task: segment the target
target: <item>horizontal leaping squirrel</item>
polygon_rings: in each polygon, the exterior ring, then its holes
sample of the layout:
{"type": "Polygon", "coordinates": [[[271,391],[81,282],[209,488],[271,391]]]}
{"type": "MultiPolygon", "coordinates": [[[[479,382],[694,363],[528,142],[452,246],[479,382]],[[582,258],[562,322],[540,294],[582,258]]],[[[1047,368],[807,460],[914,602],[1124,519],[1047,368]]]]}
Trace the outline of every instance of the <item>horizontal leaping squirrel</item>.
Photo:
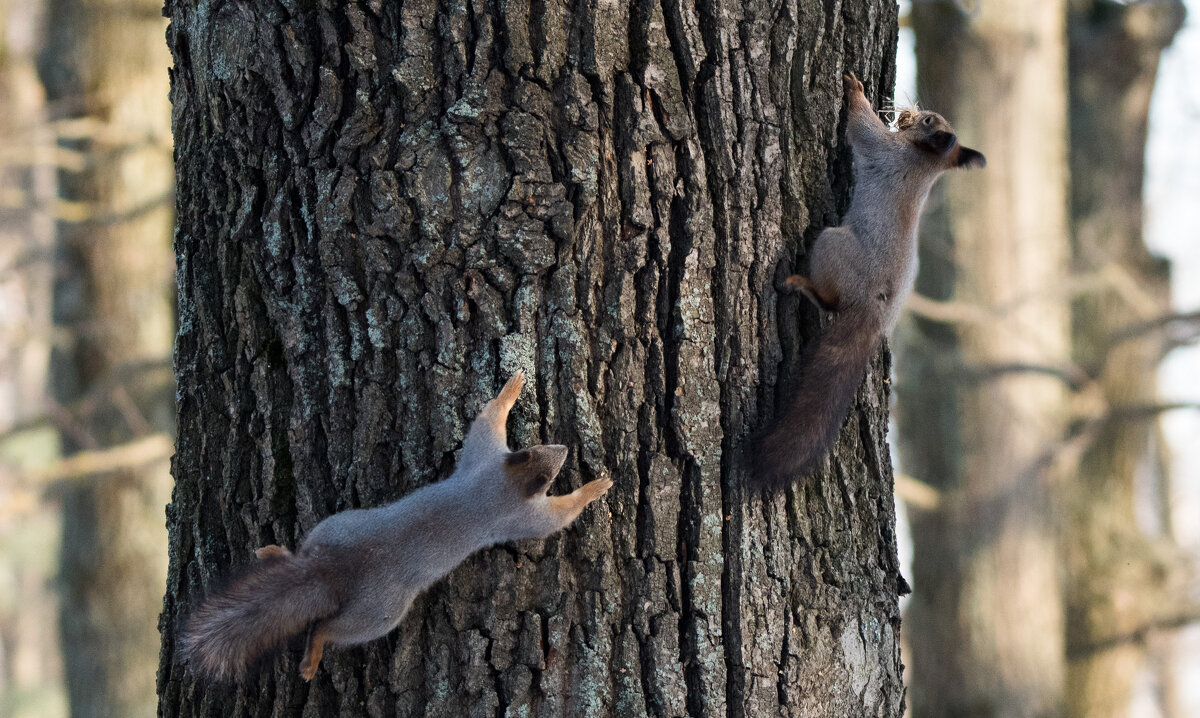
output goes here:
{"type": "Polygon", "coordinates": [[[565,496],[546,496],[568,453],[567,446],[541,445],[510,453],[506,438],[506,418],[524,386],[524,373],[519,370],[477,416],[464,441],[460,463],[450,478],[421,488],[395,503],[374,509],[344,511],[330,516],[313,528],[294,553],[273,544],[256,550],[257,561],[247,573],[207,598],[188,618],[181,642],[182,660],[195,672],[218,681],[242,676],[251,663],[291,637],[308,629],[307,647],[299,671],[306,681],[315,676],[326,643],[344,646],[360,644],[385,635],[397,626],[418,594],[479,549],[510,540],[547,537],[571,524],[586,506],[606,493],[613,483],[607,479],[594,480],[565,496]]]}
{"type": "Polygon", "coordinates": [[[934,111],[902,110],[892,132],[875,113],[865,95],[863,84],[851,73],[844,76],[845,103],[848,109],[847,137],[852,148],[855,182],[851,204],[841,226],[828,228],[819,235],[811,252],[809,277],[795,275],[784,281],[788,288],[801,292],[821,308],[836,312],[836,318],[816,341],[805,347],[799,361],[799,385],[772,425],[750,439],[744,453],[750,486],[780,489],[798,476],[812,473],[820,464],[839,434],[869,361],[883,335],[895,325],[902,305],[912,288],[917,270],[917,230],[922,208],[935,181],[945,170],[986,166],[983,154],[959,144],[951,124],[934,111]]]}

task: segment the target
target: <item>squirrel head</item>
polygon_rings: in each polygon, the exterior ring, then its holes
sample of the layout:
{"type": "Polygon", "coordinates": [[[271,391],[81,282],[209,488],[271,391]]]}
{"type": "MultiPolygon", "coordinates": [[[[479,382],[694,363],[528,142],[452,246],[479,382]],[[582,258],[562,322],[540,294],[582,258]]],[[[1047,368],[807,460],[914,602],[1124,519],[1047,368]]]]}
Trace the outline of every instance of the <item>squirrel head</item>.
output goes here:
{"type": "Polygon", "coordinates": [[[546,493],[564,464],[568,451],[567,447],[562,445],[538,445],[522,450],[509,453],[502,466],[507,478],[518,490],[523,497],[532,498],[546,493]]]}
{"type": "Polygon", "coordinates": [[[954,129],[940,114],[928,110],[904,109],[897,114],[894,126],[901,138],[928,155],[944,168],[981,168],[986,166],[986,159],[982,153],[959,144],[954,129]]]}
{"type": "Polygon", "coordinates": [[[462,458],[458,468],[471,473],[484,468],[486,476],[493,477],[497,461],[506,481],[506,486],[512,487],[523,500],[542,495],[548,490],[564,464],[569,450],[564,445],[538,445],[514,452],[508,449],[505,425],[509,414],[525,383],[524,371],[517,371],[497,396],[484,407],[472,425],[464,442],[462,458]]]}

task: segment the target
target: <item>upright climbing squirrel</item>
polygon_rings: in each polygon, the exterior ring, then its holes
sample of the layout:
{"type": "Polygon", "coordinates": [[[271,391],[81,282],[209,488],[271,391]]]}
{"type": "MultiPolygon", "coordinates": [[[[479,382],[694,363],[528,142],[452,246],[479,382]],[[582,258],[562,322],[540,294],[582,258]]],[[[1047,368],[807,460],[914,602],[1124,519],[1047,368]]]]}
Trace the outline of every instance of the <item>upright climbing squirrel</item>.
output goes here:
{"type": "Polygon", "coordinates": [[[941,116],[930,111],[902,110],[892,132],[875,114],[858,79],[851,73],[844,75],[845,102],[848,110],[847,136],[852,148],[855,182],[851,204],[841,226],[824,229],[811,251],[810,276],[793,275],[784,284],[837,315],[823,335],[801,352],[798,389],[773,423],[749,441],[744,454],[751,486],[778,488],[818,467],[839,433],[869,361],[883,333],[890,331],[914,282],[917,266],[917,228],[922,209],[935,180],[947,169],[986,166],[983,154],[959,144],[952,126],[941,116]]]}
{"type": "Polygon", "coordinates": [[[274,544],[256,550],[257,562],[245,575],[209,597],[191,614],[182,636],[182,659],[199,674],[220,680],[241,676],[249,664],[287,639],[309,629],[307,646],[299,672],[306,681],[314,677],[326,643],[344,646],[360,644],[385,635],[398,625],[416,596],[478,549],[511,540],[549,536],[571,524],[586,506],[606,493],[613,483],[607,479],[594,480],[565,496],[548,497],[546,492],[563,465],[568,449],[560,445],[541,445],[510,453],[506,438],[506,420],[525,383],[524,373],[519,370],[474,421],[463,444],[461,460],[450,478],[421,488],[393,504],[373,509],[344,511],[328,517],[311,530],[294,554],[274,544]]]}

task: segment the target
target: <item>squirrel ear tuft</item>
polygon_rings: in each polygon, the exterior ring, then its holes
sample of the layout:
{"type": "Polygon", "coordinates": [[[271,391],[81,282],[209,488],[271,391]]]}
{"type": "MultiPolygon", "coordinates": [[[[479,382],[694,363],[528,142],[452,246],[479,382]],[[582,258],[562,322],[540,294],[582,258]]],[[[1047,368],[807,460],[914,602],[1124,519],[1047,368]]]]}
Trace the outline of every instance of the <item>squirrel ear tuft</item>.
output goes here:
{"type": "Polygon", "coordinates": [[[904,130],[916,124],[919,110],[915,107],[909,108],[897,108],[895,119],[892,123],[896,130],[904,130]]]}
{"type": "Polygon", "coordinates": [[[981,153],[968,147],[962,146],[959,151],[955,166],[961,168],[967,169],[976,168],[984,168],[986,165],[986,157],[981,153]]]}

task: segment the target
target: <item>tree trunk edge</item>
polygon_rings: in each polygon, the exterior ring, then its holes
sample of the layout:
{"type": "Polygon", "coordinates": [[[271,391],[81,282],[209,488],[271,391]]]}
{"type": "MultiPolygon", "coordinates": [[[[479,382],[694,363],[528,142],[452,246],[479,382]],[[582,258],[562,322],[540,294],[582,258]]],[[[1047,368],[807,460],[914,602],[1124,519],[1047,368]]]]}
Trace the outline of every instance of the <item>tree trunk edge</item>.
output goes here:
{"type": "MultiPolygon", "coordinates": [[[[841,52],[762,73],[758,86],[781,95],[783,121],[740,138],[731,108],[735,70],[716,62],[704,78],[689,62],[738,35],[721,23],[704,37],[685,8],[669,5],[646,12],[647,56],[672,47],[665,81],[628,70],[606,74],[598,46],[579,54],[584,83],[550,82],[583,115],[583,124],[561,123],[557,145],[565,193],[514,169],[509,191],[529,189],[554,260],[533,282],[502,267],[428,264],[418,276],[422,296],[404,296],[372,279],[373,266],[411,274],[404,257],[469,249],[470,220],[452,219],[442,235],[437,203],[417,180],[431,181],[432,155],[446,160],[454,203],[480,196],[445,148],[459,141],[446,123],[488,136],[489,126],[461,120],[454,107],[489,114],[469,92],[483,75],[460,72],[464,94],[449,104],[452,120],[409,120],[390,146],[404,146],[416,163],[408,175],[371,166],[371,144],[329,169],[283,134],[285,170],[245,177],[250,210],[266,230],[287,225],[310,236],[283,235],[283,251],[327,274],[328,295],[311,300],[322,356],[311,335],[268,304],[290,271],[230,217],[203,207],[240,207],[238,186],[203,187],[212,170],[258,150],[225,118],[228,138],[205,132],[185,109],[205,95],[218,105],[236,100],[243,48],[204,44],[206,24],[175,2],[172,30],[179,163],[180,415],[176,495],[169,512],[172,570],[163,618],[162,715],[260,715],[292,705],[351,714],[356,699],[381,716],[442,698],[433,716],[507,709],[551,715],[573,708],[659,715],[835,714],[839,707],[875,715],[899,715],[903,692],[900,680],[895,532],[886,442],[886,353],[864,385],[828,476],[799,484],[787,495],[744,502],[731,459],[764,394],[771,394],[779,356],[796,352],[797,306],[786,306],[777,329],[772,276],[802,237],[781,234],[790,221],[809,241],[844,201],[849,186],[847,154],[836,150],[841,52]],[[603,470],[629,481],[610,492],[611,519],[598,509],[540,547],[510,546],[485,551],[426,594],[396,634],[334,657],[310,687],[297,685],[294,654],[276,660],[255,685],[229,692],[199,688],[175,669],[173,635],[185,603],[258,544],[293,540],[331,511],[392,499],[437,476],[475,407],[518,362],[536,370],[511,428],[514,443],[548,435],[574,446],[570,487],[603,470]],[[344,405],[364,429],[296,447],[296,433],[308,426],[333,426],[336,407],[344,405]],[[345,370],[382,378],[377,398],[340,395],[336,382],[345,370]],[[195,75],[190,58],[218,50],[233,61],[231,79],[195,75]],[[467,308],[466,331],[431,321],[429,299],[467,308]],[[446,657],[481,655],[491,670],[482,688],[446,657]],[[766,223],[753,213],[757,172],[737,151],[764,163],[766,223]],[[742,637],[770,635],[773,652],[721,639],[731,625],[742,637]],[[390,187],[408,191],[393,213],[370,200],[390,187]],[[631,591],[610,605],[585,587],[611,584],[631,591]],[[574,227],[555,230],[561,200],[573,196],[574,227]],[[826,103],[787,98],[800,76],[826,103]],[[362,359],[339,364],[339,350],[361,333],[362,359]],[[414,358],[389,349],[414,345],[436,359],[420,371],[414,358]],[[803,200],[803,222],[780,211],[781,198],[803,200]],[[851,672],[842,659],[855,651],[876,666],[851,672]],[[464,689],[458,698],[433,693],[438,678],[464,689]],[[361,239],[351,250],[330,242],[349,230],[361,239]],[[370,461],[336,461],[340,443],[370,461]],[[522,608],[486,606],[498,590],[522,608]],[[253,432],[263,445],[239,449],[236,439],[253,432]],[[554,590],[533,591],[538,576],[554,576],[554,590]],[[639,584],[655,598],[653,610],[640,607],[639,584]],[[777,575],[771,596],[752,577],[777,575]],[[850,628],[834,637],[818,614],[850,628]],[[852,637],[889,636],[880,650],[852,637]],[[848,592],[825,584],[845,569],[848,592]],[[754,517],[745,533],[722,528],[754,517]],[[400,391],[401,404],[386,407],[383,396],[400,391]],[[817,678],[836,664],[845,678],[817,678]],[[674,622],[681,626],[676,640],[660,631],[674,622]],[[412,142],[422,134],[441,139],[433,145],[412,142]],[[338,207],[360,208],[338,223],[338,207]],[[644,393],[616,388],[633,380],[644,393]],[[206,408],[232,406],[228,418],[206,408]],[[450,653],[428,652],[441,639],[450,653]],[[742,309],[757,320],[743,328],[742,309]],[[782,672],[766,655],[782,655],[782,672]],[[435,415],[450,400],[450,418],[435,415]]],[[[823,19],[819,3],[787,8],[815,22],[796,25],[799,43],[832,31],[865,77],[894,77],[895,10],[882,3],[848,2],[839,15],[823,19]]],[[[481,2],[471,22],[509,40],[496,68],[533,104],[506,111],[513,123],[537,120],[540,64],[505,76],[504,64],[525,50],[503,13],[481,2]]],[[[385,55],[384,33],[356,31],[409,10],[352,6],[332,21],[316,8],[312,24],[385,55]]],[[[488,255],[539,264],[538,243],[514,247],[501,227],[483,239],[488,255]]],[[[344,91],[334,118],[344,138],[362,120],[344,91]]],[[[229,10],[222,21],[268,35],[261,20],[229,10]]],[[[438,7],[436,27],[451,39],[464,18],[438,7]]],[[[554,20],[533,41],[549,57],[559,48],[554,20]]],[[[276,108],[303,106],[304,93],[272,101],[276,108]]],[[[518,142],[504,162],[531,162],[518,142]]],[[[313,98],[331,80],[314,71],[313,98]]],[[[246,111],[245,126],[264,122],[259,109],[246,111]]],[[[378,78],[350,59],[360,82],[378,78]]],[[[511,195],[499,204],[511,209],[525,199],[511,195]]]]}

